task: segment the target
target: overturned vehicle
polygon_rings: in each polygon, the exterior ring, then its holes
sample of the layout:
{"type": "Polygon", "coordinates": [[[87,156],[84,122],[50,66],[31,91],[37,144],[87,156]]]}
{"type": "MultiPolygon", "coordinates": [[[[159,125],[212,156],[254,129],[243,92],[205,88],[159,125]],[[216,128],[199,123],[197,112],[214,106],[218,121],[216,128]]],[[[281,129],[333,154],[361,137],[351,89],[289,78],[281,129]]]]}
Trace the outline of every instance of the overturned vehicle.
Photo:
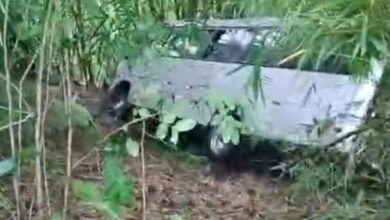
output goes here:
{"type": "MultiPolygon", "coordinates": [[[[203,46],[193,49],[183,41],[177,41],[172,44],[177,56],[168,55],[141,61],[130,67],[127,59],[120,61],[110,92],[118,97],[117,102],[109,108],[113,115],[121,117],[123,110],[132,105],[154,110],[162,113],[161,123],[157,129],[157,136],[162,139],[170,137],[171,142],[177,142],[179,132],[188,130],[196,124],[205,127],[206,134],[199,136],[205,139],[210,150],[217,157],[225,154],[241,143],[247,137],[256,137],[269,140],[281,140],[298,145],[331,146],[345,140],[365,122],[378,84],[382,76],[384,64],[374,59],[371,62],[371,71],[367,79],[358,81],[343,73],[341,68],[332,73],[326,65],[317,72],[300,70],[293,65],[278,65],[285,57],[278,57],[274,51],[284,50],[279,46],[283,39],[282,29],[284,21],[274,18],[258,18],[256,19],[219,20],[209,20],[199,25],[203,35],[206,36],[203,46]],[[263,52],[260,58],[255,51],[263,52]],[[273,50],[272,55],[266,53],[273,50]],[[178,118],[183,120],[176,122],[178,118]]],[[[165,24],[168,28],[181,29],[195,24],[191,22],[176,22],[165,24]]],[[[349,145],[344,142],[341,149],[346,150],[349,145]]]]}

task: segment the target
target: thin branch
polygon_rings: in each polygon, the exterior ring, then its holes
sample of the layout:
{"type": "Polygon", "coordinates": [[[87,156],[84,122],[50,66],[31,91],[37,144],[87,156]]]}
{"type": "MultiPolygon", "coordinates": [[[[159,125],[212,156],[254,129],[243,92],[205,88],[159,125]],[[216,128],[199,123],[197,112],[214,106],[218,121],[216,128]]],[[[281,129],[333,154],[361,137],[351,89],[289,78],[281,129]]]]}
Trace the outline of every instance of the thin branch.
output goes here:
{"type": "Polygon", "coordinates": [[[152,118],[158,115],[159,114],[152,114],[147,117],[144,117],[133,120],[127,123],[126,123],[118,128],[112,131],[103,138],[100,142],[101,143],[102,143],[106,142],[109,138],[117,133],[122,130],[133,124],[135,124],[139,122],[141,122],[149,118],[152,118]]]}
{"type": "MultiPolygon", "coordinates": [[[[114,135],[124,128],[136,123],[146,120],[148,118],[141,118],[129,122],[116,129],[105,136],[100,142],[100,144],[101,144],[107,141],[110,137],[114,135]]],[[[96,147],[91,150],[84,156],[73,164],[72,169],[72,170],[74,169],[81,163],[89,157],[95,152],[97,152],[100,150],[96,147]]],[[[143,132],[145,135],[153,138],[159,140],[158,138],[150,134],[145,130],[145,132],[143,132]]],[[[156,116],[157,114],[147,117],[150,118],[156,116]]],[[[167,142],[166,144],[168,144],[167,142]]]]}
{"type": "MultiPolygon", "coordinates": [[[[21,110],[21,108],[17,109],[12,109],[12,111],[21,114],[19,115],[24,114],[32,114],[32,112],[25,111],[21,110]]],[[[8,112],[9,108],[10,107],[1,106],[0,107],[1,110],[7,110],[8,112]]]]}
{"type": "Polygon", "coordinates": [[[33,209],[35,201],[35,197],[33,197],[29,208],[29,213],[28,214],[29,218],[27,219],[31,220],[32,218],[33,209]]]}
{"type": "Polygon", "coordinates": [[[43,200],[42,177],[42,169],[41,165],[42,147],[42,88],[42,84],[44,63],[46,42],[49,21],[50,21],[52,11],[52,7],[53,1],[48,1],[47,5],[48,9],[48,12],[45,19],[44,28],[40,50],[39,65],[37,83],[36,94],[36,109],[37,119],[35,125],[35,138],[36,152],[37,152],[35,160],[36,189],[37,196],[36,199],[37,208],[38,216],[38,220],[43,218],[43,200]]]}
{"type": "MultiPolygon", "coordinates": [[[[10,86],[14,88],[18,94],[18,95],[22,97],[22,100],[25,105],[26,105],[29,110],[32,109],[30,105],[28,104],[27,100],[23,98],[23,94],[19,87],[16,85],[11,81],[9,82],[10,84],[10,86]]],[[[6,82],[7,80],[6,76],[5,76],[1,74],[0,75],[1,79],[2,77],[6,82]]],[[[24,74],[28,74],[26,72],[26,70],[24,74]]]]}
{"type": "MultiPolygon", "coordinates": [[[[45,190],[46,204],[48,210],[48,214],[50,217],[52,213],[51,211],[51,207],[48,182],[47,179],[46,153],[46,143],[45,132],[42,132],[41,136],[42,150],[42,162],[43,170],[44,186],[45,190]]],[[[41,125],[42,130],[44,130],[45,123],[46,121],[48,110],[50,105],[49,102],[49,83],[52,64],[51,61],[48,66],[47,70],[45,86],[45,100],[43,105],[43,109],[41,125]]],[[[53,31],[54,29],[55,22],[56,21],[52,20],[50,30],[51,28],[50,40],[49,45],[48,60],[52,60],[52,59],[54,36],[55,31],[53,31]]]]}
{"type": "Polygon", "coordinates": [[[67,177],[64,192],[63,218],[64,219],[66,219],[67,208],[68,202],[69,187],[71,175],[72,167],[72,163],[71,159],[72,153],[72,146],[73,130],[71,114],[72,114],[70,102],[72,97],[71,88],[70,72],[69,67],[69,55],[67,52],[65,55],[65,79],[64,96],[64,100],[66,105],[67,113],[68,131],[67,138],[68,136],[67,143],[67,164],[66,169],[67,177]]]}
{"type": "Polygon", "coordinates": [[[30,119],[34,117],[34,116],[35,115],[31,114],[27,116],[21,120],[16,121],[8,124],[4,126],[0,127],[0,131],[7,129],[11,129],[14,126],[22,124],[30,119]]]}
{"type": "Polygon", "coordinates": [[[297,51],[297,52],[286,57],[277,63],[277,66],[283,65],[284,64],[297,57],[298,57],[307,52],[306,50],[301,50],[297,51]]]}
{"type": "MultiPolygon", "coordinates": [[[[31,69],[33,64],[34,63],[37,56],[37,52],[33,57],[28,65],[25,70],[19,82],[19,84],[18,89],[19,87],[18,108],[20,110],[22,110],[23,106],[23,102],[27,102],[23,99],[23,85],[28,73],[31,69]]],[[[21,153],[22,143],[22,127],[20,123],[18,126],[18,150],[19,154],[21,153]]],[[[20,167],[21,165],[19,160],[18,165],[18,170],[20,170],[20,167]]],[[[19,120],[21,121],[22,119],[22,115],[20,114],[19,120]]]]}
{"type": "MultiPolygon", "coordinates": [[[[12,102],[11,81],[10,73],[8,65],[8,59],[7,40],[8,14],[10,0],[7,0],[5,4],[5,11],[4,22],[3,27],[4,25],[3,40],[4,65],[6,76],[6,88],[8,103],[8,119],[11,125],[13,124],[13,117],[12,112],[13,106],[12,102]]],[[[20,213],[19,190],[19,184],[18,175],[14,175],[13,178],[13,185],[16,203],[17,219],[19,220],[20,218],[20,213]]],[[[12,153],[12,157],[15,161],[17,155],[16,154],[16,149],[14,135],[14,131],[13,126],[9,126],[9,135],[12,153]]]]}
{"type": "MultiPolygon", "coordinates": [[[[38,54],[39,53],[35,53],[35,54],[26,68],[19,82],[19,86],[18,87],[20,90],[18,96],[18,107],[21,111],[23,107],[23,103],[27,103],[26,102],[23,97],[23,88],[24,80],[26,79],[27,75],[31,69],[34,62],[38,54]]],[[[19,116],[19,121],[22,122],[18,124],[18,129],[17,127],[18,133],[18,156],[20,156],[22,151],[22,144],[23,140],[22,129],[22,124],[24,123],[23,118],[21,113],[19,116]]],[[[16,172],[18,176],[19,179],[21,175],[20,170],[21,172],[21,160],[18,160],[18,164],[16,170],[16,172]]],[[[32,117],[36,114],[31,114],[31,118],[32,117]]],[[[26,118],[26,120],[24,121],[26,121],[30,118],[26,118]]]]}
{"type": "Polygon", "coordinates": [[[364,126],[362,127],[352,131],[348,132],[345,134],[339,137],[335,140],[330,143],[325,145],[324,148],[329,148],[334,146],[340,143],[353,136],[358,135],[372,128],[368,126],[364,126]]]}
{"type": "Polygon", "coordinates": [[[145,121],[146,120],[142,121],[142,134],[140,144],[141,150],[141,154],[142,172],[142,192],[143,216],[143,220],[146,220],[146,185],[145,181],[146,177],[145,165],[144,148],[144,144],[146,129],[145,121]]]}
{"type": "Polygon", "coordinates": [[[72,169],[72,170],[76,168],[76,167],[90,156],[93,155],[91,154],[98,151],[98,148],[96,147],[91,150],[84,156],[73,164],[72,169]]]}

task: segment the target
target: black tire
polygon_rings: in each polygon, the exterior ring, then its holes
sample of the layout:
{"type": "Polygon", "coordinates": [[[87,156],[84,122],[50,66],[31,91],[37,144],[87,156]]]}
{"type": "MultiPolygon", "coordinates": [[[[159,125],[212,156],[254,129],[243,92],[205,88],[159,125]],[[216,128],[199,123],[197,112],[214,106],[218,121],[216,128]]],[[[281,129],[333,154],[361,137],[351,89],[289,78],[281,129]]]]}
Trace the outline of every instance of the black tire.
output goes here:
{"type": "Polygon", "coordinates": [[[230,143],[224,143],[222,137],[222,136],[219,132],[217,127],[211,127],[208,132],[208,146],[211,153],[211,156],[215,159],[223,159],[227,157],[232,151],[234,147],[234,145],[230,143]]]}
{"type": "Polygon", "coordinates": [[[132,106],[128,101],[128,97],[130,93],[131,87],[131,82],[129,81],[124,80],[119,82],[110,90],[108,92],[101,102],[100,111],[101,113],[105,113],[109,115],[115,119],[116,120],[123,121],[127,121],[130,119],[132,106]]]}

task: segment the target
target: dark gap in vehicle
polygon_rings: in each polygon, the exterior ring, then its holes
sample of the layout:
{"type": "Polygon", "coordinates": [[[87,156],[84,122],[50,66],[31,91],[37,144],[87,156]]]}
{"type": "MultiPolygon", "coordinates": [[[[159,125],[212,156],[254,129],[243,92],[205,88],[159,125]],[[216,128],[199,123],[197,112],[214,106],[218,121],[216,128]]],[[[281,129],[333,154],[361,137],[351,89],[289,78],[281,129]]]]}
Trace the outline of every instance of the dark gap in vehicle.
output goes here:
{"type": "MultiPolygon", "coordinates": [[[[261,53],[261,66],[273,68],[299,69],[299,59],[297,58],[292,59],[280,64],[279,62],[289,56],[293,50],[284,42],[277,41],[275,46],[257,45],[250,44],[247,48],[239,48],[236,41],[232,41],[227,44],[222,44],[218,42],[224,34],[228,32],[227,30],[213,29],[210,28],[204,31],[210,36],[210,41],[205,50],[199,55],[195,57],[183,54],[180,55],[181,58],[196,59],[206,61],[211,61],[225,63],[233,63],[247,65],[255,65],[253,58],[254,53],[261,53]],[[242,59],[237,59],[237,57],[242,57],[242,59]]],[[[349,63],[347,58],[340,55],[333,54],[326,57],[321,61],[320,61],[318,66],[312,61],[306,61],[301,65],[300,70],[307,71],[314,71],[328,73],[347,75],[352,75],[353,63],[349,63]]],[[[254,34],[255,31],[248,28],[245,30],[254,34]]],[[[258,59],[258,55],[254,55],[255,59],[258,59]]],[[[271,34],[273,30],[270,30],[271,34]]]]}

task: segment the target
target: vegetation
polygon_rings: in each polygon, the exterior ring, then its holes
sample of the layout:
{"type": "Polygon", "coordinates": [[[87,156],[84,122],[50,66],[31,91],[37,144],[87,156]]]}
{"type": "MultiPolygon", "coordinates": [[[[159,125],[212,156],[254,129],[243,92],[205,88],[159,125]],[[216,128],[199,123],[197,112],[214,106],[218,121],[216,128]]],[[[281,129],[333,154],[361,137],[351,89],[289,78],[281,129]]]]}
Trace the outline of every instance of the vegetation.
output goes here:
{"type": "MultiPolygon", "coordinates": [[[[74,94],[76,84],[92,88],[112,79],[111,73],[119,59],[127,55],[133,63],[142,58],[151,58],[164,49],[172,33],[158,24],[164,20],[221,18],[256,16],[278,16],[286,18],[286,28],[282,30],[286,36],[279,65],[290,64],[295,68],[349,73],[354,76],[365,77],[369,70],[371,58],[387,60],[389,56],[390,28],[390,2],[386,0],[289,0],[212,0],[149,0],[121,1],[107,0],[93,1],[1,0],[0,5],[0,69],[0,133],[1,137],[0,185],[0,196],[6,191],[8,198],[0,201],[0,217],[9,218],[11,212],[20,220],[32,215],[41,219],[48,217],[55,219],[70,218],[69,204],[76,198],[99,210],[110,219],[121,219],[124,214],[124,208],[134,206],[137,188],[131,175],[121,165],[130,158],[141,156],[142,172],[142,207],[146,206],[144,143],[147,135],[153,137],[145,131],[146,119],[157,116],[144,109],[137,109],[134,120],[104,137],[98,136],[92,115],[80,104],[80,100],[74,94]],[[73,161],[72,156],[79,150],[98,151],[104,156],[103,179],[97,184],[76,177],[73,171],[82,161],[73,161]],[[139,141],[124,135],[134,125],[141,125],[142,134],[139,141]],[[83,149],[80,139],[97,140],[98,149],[83,149]],[[61,179],[61,198],[54,198],[52,187],[61,179]],[[26,188],[21,182],[35,182],[28,190],[29,204],[24,201],[26,188]]],[[[307,219],[387,219],[390,214],[390,151],[387,146],[389,142],[388,84],[389,80],[385,75],[375,106],[377,118],[369,121],[364,132],[360,132],[361,147],[345,154],[335,150],[300,149],[290,154],[289,171],[293,178],[291,202],[300,205],[314,201],[324,208],[305,213],[307,219]]],[[[159,128],[155,138],[165,139],[169,128],[174,130],[169,139],[176,144],[179,132],[191,130],[195,125],[193,121],[186,119],[175,121],[175,115],[161,115],[159,128]]],[[[226,113],[219,121],[230,131],[224,134],[224,140],[236,142],[241,124],[226,113]]],[[[178,36],[201,40],[196,32],[190,31],[178,36]]],[[[173,215],[170,219],[185,219],[180,215],[173,215]]],[[[257,80],[253,79],[252,87],[259,87],[257,80]]],[[[142,215],[145,220],[146,211],[144,207],[142,215]]],[[[262,59],[262,65],[268,64],[262,59]]]]}

